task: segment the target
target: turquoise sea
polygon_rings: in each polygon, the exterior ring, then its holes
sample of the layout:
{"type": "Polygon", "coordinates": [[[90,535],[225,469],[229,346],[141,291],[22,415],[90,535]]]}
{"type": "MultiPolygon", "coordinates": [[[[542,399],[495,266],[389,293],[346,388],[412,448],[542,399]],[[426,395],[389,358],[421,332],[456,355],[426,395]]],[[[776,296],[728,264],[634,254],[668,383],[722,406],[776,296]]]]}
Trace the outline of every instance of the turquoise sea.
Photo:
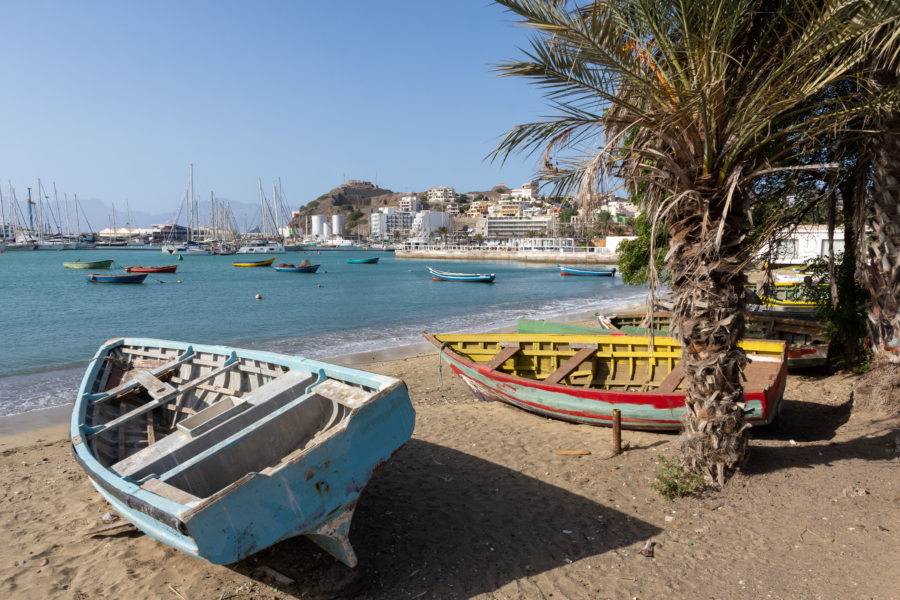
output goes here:
{"type": "Polygon", "coordinates": [[[620,278],[560,277],[555,265],[534,263],[431,261],[427,264],[441,270],[496,273],[495,284],[437,282],[430,279],[424,261],[396,259],[392,253],[352,251],[297,252],[276,256],[276,262],[299,264],[305,257],[322,266],[316,274],[281,273],[269,268],[234,268],[231,263],[239,256],[186,256],[181,262],[156,250],[105,250],[8,252],[0,254],[0,416],[72,402],[87,361],[104,341],[113,337],[140,336],[257,348],[319,358],[422,342],[421,332],[478,331],[514,325],[518,317],[541,318],[607,308],[645,298],[646,289],[622,285],[620,278]],[[62,268],[62,261],[85,260],[115,259],[111,274],[128,265],[179,264],[177,274],[149,275],[142,285],[88,284],[84,271],[62,268]],[[346,264],[346,259],[380,256],[378,265],[346,264]]]}

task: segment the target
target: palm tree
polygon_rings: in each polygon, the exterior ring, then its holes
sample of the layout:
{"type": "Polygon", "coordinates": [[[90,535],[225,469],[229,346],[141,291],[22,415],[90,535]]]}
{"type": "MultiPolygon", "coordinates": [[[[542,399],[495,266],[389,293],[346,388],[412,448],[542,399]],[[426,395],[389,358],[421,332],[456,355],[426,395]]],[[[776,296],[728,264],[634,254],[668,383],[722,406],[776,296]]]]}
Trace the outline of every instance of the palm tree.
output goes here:
{"type": "MultiPolygon", "coordinates": [[[[893,371],[893,377],[884,372],[876,378],[895,386],[900,376],[900,107],[892,105],[874,113],[874,129],[879,132],[868,144],[859,168],[871,178],[869,202],[871,209],[865,217],[865,229],[870,232],[869,244],[862,249],[860,277],[870,292],[872,302],[869,317],[869,332],[875,354],[874,369],[893,371]]],[[[900,87],[900,43],[897,38],[897,23],[889,23],[874,31],[866,41],[871,41],[874,51],[868,74],[868,83],[879,89],[890,89],[900,87]]]]}
{"type": "MultiPolygon", "coordinates": [[[[665,228],[670,247],[666,260],[674,302],[672,334],[683,344],[681,366],[685,376],[686,407],[681,444],[684,465],[719,485],[747,453],[741,373],[746,357],[737,344],[743,333],[745,268],[752,255],[748,214],[755,184],[768,175],[836,168],[834,164],[812,163],[821,137],[879,103],[896,101],[896,89],[883,90],[861,102],[848,102],[834,87],[865,61],[866,52],[853,42],[876,21],[861,0],[600,0],[568,11],[562,0],[497,0],[537,32],[523,59],[499,65],[503,75],[526,77],[541,87],[559,114],[549,120],[519,125],[510,130],[491,156],[502,161],[514,152],[543,153],[544,175],[561,192],[576,192],[580,202],[597,196],[609,174],[619,176],[635,193],[641,187],[643,204],[655,228],[665,228]]],[[[898,14],[898,1],[883,0],[886,5],[898,14]]]]}
{"type": "Polygon", "coordinates": [[[446,246],[446,240],[449,230],[446,226],[442,226],[437,228],[436,232],[440,237],[444,246],[446,246]]]}

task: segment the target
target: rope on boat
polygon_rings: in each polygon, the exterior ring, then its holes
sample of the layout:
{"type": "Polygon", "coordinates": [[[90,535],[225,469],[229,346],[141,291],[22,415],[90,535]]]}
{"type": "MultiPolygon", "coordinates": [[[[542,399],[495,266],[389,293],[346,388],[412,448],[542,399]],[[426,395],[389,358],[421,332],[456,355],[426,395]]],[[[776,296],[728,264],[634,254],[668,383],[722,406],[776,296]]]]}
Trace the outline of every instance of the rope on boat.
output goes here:
{"type": "Polygon", "coordinates": [[[448,345],[448,342],[443,342],[439,349],[438,363],[439,381],[439,386],[438,391],[442,391],[442,363],[441,361],[444,348],[448,345]]]}

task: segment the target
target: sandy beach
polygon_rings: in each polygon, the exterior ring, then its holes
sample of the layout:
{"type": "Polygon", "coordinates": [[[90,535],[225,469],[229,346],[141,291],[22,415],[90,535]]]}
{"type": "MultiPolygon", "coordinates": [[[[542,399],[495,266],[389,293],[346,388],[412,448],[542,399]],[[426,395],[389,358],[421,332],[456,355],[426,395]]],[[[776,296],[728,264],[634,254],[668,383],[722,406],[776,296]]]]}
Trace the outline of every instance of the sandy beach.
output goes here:
{"type": "Polygon", "coordinates": [[[549,420],[497,403],[479,403],[445,364],[439,372],[437,353],[421,345],[407,350],[345,357],[354,366],[405,379],[418,416],[414,436],[372,479],[359,502],[350,536],[360,561],[357,569],[346,568],[303,537],[287,540],[232,566],[216,566],[185,555],[137,531],[89,535],[115,516],[71,457],[65,409],[5,421],[0,428],[0,502],[0,594],[8,598],[160,598],[182,600],[245,598],[363,599],[762,598],[900,598],[900,418],[851,411],[852,373],[790,375],[783,412],[773,425],[752,432],[752,459],[724,490],[668,502],[652,489],[658,455],[675,456],[675,433],[623,432],[624,454],[611,457],[611,430],[549,420]],[[648,541],[655,542],[652,558],[639,553],[648,541]],[[588,455],[559,455],[555,450],[588,450],[588,455]]]}

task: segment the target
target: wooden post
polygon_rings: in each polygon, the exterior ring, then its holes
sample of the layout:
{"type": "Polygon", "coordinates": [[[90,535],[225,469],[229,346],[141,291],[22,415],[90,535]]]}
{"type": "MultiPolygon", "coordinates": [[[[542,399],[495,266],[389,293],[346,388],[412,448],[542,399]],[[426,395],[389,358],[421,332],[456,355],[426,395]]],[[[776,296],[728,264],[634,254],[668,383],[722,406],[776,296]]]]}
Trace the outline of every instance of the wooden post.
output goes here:
{"type": "Polygon", "coordinates": [[[613,442],[613,454],[616,455],[621,454],[621,411],[618,409],[613,409],[613,426],[612,430],[613,442]]]}

